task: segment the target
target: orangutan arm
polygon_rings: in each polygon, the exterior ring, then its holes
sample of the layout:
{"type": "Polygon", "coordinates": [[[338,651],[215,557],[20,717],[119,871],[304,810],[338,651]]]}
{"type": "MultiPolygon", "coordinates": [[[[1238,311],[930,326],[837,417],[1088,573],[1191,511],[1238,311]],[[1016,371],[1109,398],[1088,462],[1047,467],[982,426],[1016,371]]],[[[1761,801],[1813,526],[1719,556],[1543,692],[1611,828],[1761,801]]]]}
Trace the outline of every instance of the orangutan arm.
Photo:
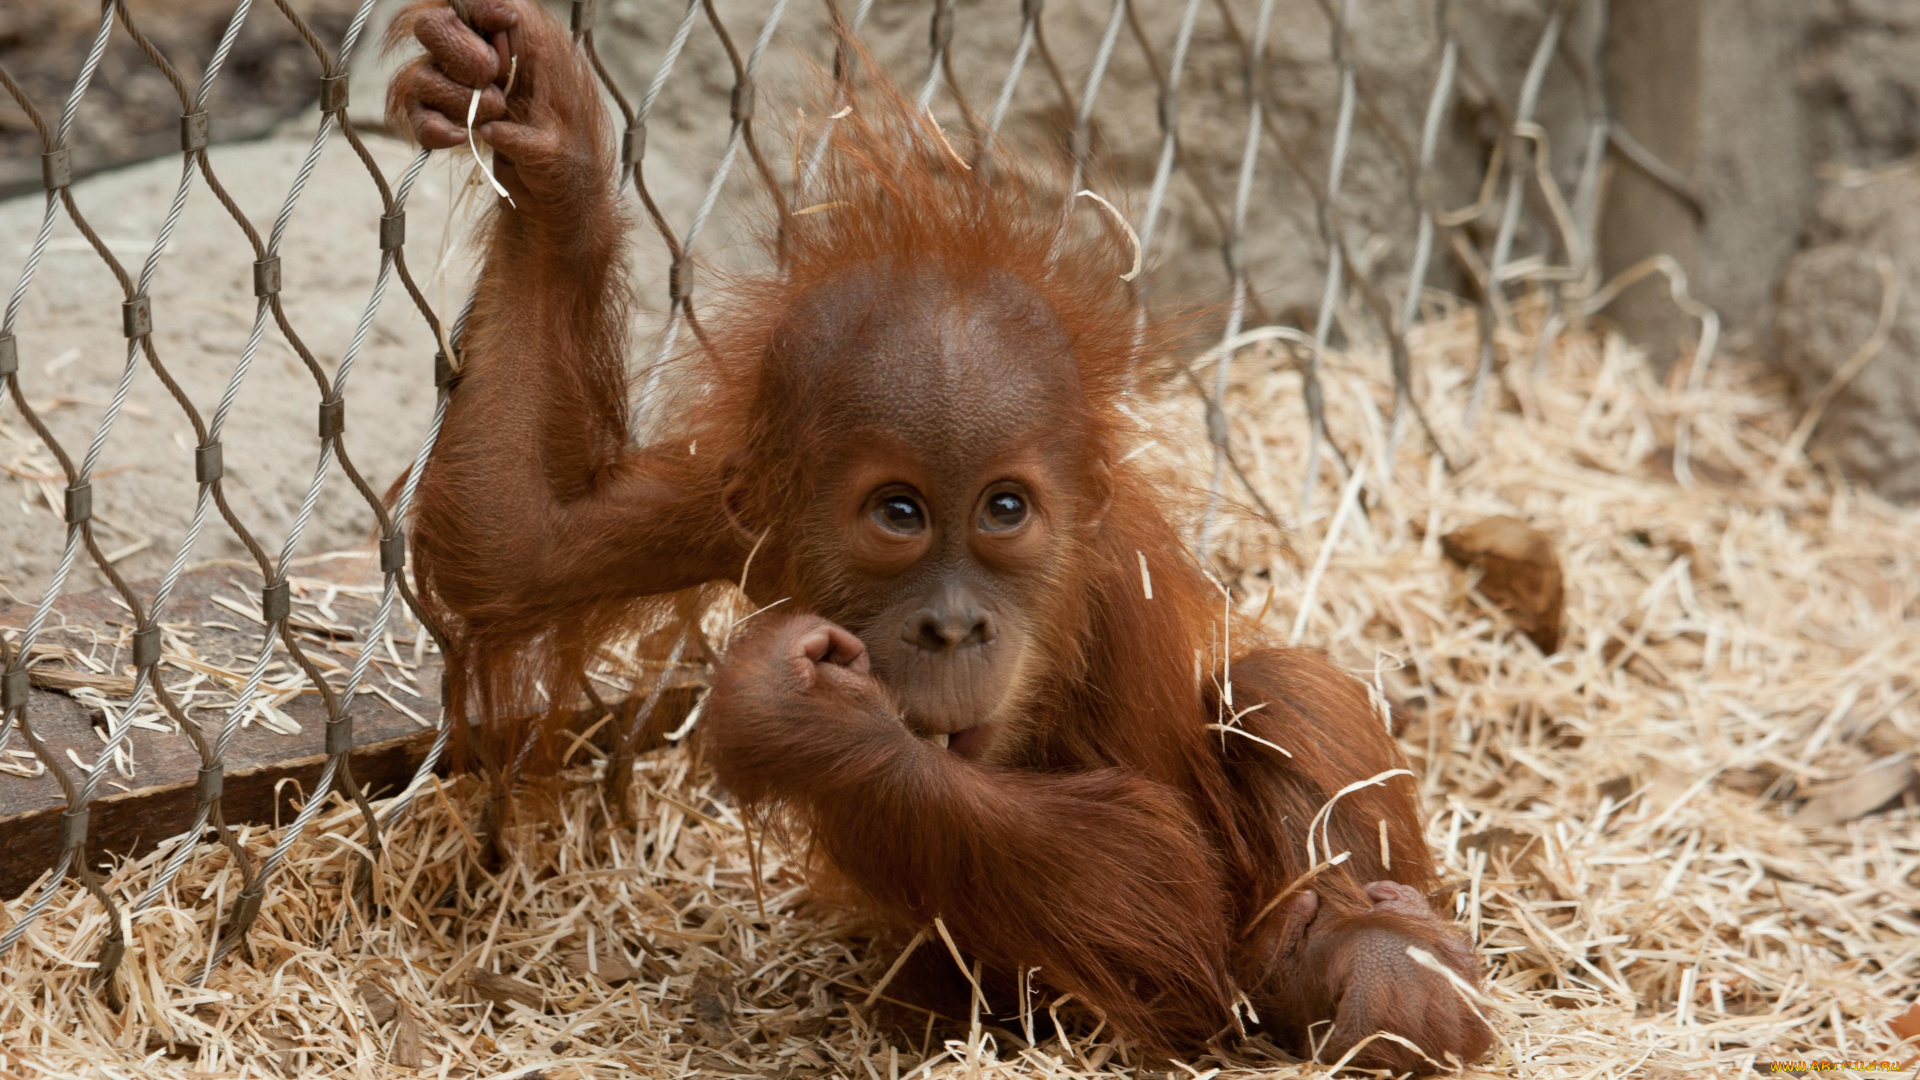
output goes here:
{"type": "Polygon", "coordinates": [[[439,443],[419,491],[414,540],[422,570],[438,599],[473,623],[509,620],[586,601],[667,592],[737,573],[744,556],[700,471],[708,466],[683,445],[630,450],[624,353],[626,303],[620,269],[623,223],[616,207],[608,124],[592,73],[562,27],[536,4],[520,0],[469,0],[469,25],[437,1],[414,5],[397,20],[394,39],[411,34],[427,51],[397,73],[389,92],[389,122],[429,148],[464,146],[469,100],[479,88],[475,134],[495,147],[494,172],[511,197],[495,207],[485,233],[486,255],[459,353],[461,367],[439,443]]]}
{"type": "Polygon", "coordinates": [[[1314,649],[1263,649],[1236,659],[1232,671],[1239,728],[1262,741],[1230,737],[1221,748],[1241,816],[1239,831],[1254,840],[1253,892],[1242,899],[1249,905],[1235,970],[1268,1029],[1303,1056],[1317,1046],[1322,1062],[1332,1062],[1357,1047],[1354,1066],[1425,1074],[1453,1059],[1476,1062],[1491,1045],[1491,1031],[1449,980],[1411,958],[1408,948],[1422,949],[1471,986],[1481,981],[1470,939],[1428,901],[1438,879],[1422,830],[1414,781],[1384,716],[1363,686],[1314,649]],[[1307,845],[1308,825],[1314,824],[1314,846],[1307,845]],[[1398,1037],[1367,1040],[1382,1030],[1398,1037]]]}
{"type": "Polygon", "coordinates": [[[806,825],[815,845],[880,909],[909,925],[927,926],[939,917],[962,949],[999,966],[1042,969],[1041,979],[1086,1001],[1129,1036],[1162,1048],[1199,1043],[1230,1024],[1225,899],[1216,866],[1189,808],[1173,790],[1118,769],[1055,775],[977,765],[915,736],[900,721],[883,689],[868,675],[865,649],[851,634],[814,616],[774,617],[730,650],[706,709],[703,736],[723,784],[747,805],[788,810],[806,825]]]}

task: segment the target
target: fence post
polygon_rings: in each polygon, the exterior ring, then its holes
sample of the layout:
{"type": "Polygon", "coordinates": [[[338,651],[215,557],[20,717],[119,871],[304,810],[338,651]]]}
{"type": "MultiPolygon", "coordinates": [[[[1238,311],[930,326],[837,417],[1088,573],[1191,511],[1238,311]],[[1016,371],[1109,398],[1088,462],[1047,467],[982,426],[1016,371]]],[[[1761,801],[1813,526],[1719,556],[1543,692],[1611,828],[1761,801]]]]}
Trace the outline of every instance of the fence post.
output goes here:
{"type": "MultiPolygon", "coordinates": [[[[1613,0],[1604,45],[1605,81],[1615,119],[1654,155],[1688,179],[1694,177],[1700,124],[1703,0],[1613,0]]],[[[1700,223],[1695,210],[1683,197],[1616,152],[1612,156],[1599,230],[1601,264],[1608,279],[1655,254],[1669,254],[1693,277],[1696,267],[1700,223]]],[[[1629,338],[1648,349],[1656,367],[1664,373],[1694,333],[1693,322],[1670,299],[1664,278],[1656,275],[1632,287],[1609,307],[1607,314],[1629,338]]]]}

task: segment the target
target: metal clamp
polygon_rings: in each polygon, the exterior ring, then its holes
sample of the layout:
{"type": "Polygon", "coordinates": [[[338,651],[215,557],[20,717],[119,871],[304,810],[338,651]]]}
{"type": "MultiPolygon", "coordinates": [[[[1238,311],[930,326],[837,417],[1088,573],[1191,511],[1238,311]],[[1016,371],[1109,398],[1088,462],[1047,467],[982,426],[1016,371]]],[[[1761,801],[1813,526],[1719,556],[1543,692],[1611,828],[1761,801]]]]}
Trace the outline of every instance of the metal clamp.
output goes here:
{"type": "Polygon", "coordinates": [[[262,591],[262,619],[270,626],[276,625],[287,618],[290,613],[290,587],[288,582],[283,580],[264,587],[262,591]]]}
{"type": "Polygon", "coordinates": [[[621,155],[622,168],[629,168],[643,159],[646,150],[647,134],[647,125],[643,122],[638,122],[623,133],[621,155]]]}
{"type": "Polygon", "coordinates": [[[89,482],[81,481],[69,484],[65,491],[65,522],[70,525],[77,525],[90,520],[92,507],[91,487],[89,482]]]}
{"type": "Polygon", "coordinates": [[[197,447],[195,451],[195,468],[196,482],[202,485],[212,483],[222,478],[224,472],[222,443],[215,442],[197,447]]]}
{"type": "Polygon", "coordinates": [[[13,334],[0,334],[0,378],[14,374],[18,369],[18,355],[17,342],[13,334]]]}
{"type": "Polygon", "coordinates": [[[60,824],[60,836],[61,850],[65,852],[83,849],[88,831],[90,815],[90,806],[70,808],[62,813],[60,824]]]}
{"type": "Polygon", "coordinates": [[[196,800],[201,804],[209,804],[221,798],[224,787],[223,763],[215,760],[212,764],[203,764],[197,772],[195,788],[196,800]]]}
{"type": "Polygon", "coordinates": [[[161,631],[159,626],[150,626],[136,631],[132,636],[131,653],[134,666],[142,669],[150,667],[158,663],[161,656],[161,631]]]}
{"type": "Polygon", "coordinates": [[[400,572],[404,567],[406,559],[406,544],[404,532],[396,526],[393,534],[381,537],[379,544],[380,568],[383,574],[400,572]]]}
{"type": "Polygon", "coordinates": [[[254,261],[253,268],[254,296],[261,298],[273,296],[280,292],[282,284],[280,258],[277,255],[254,261]]]}
{"type": "Polygon", "coordinates": [[[335,398],[320,402],[318,414],[318,433],[322,440],[337,438],[344,430],[344,417],[345,403],[343,398],[335,398]]]}
{"type": "Polygon", "coordinates": [[[244,936],[258,916],[264,897],[265,879],[256,877],[255,883],[240,894],[230,920],[228,932],[232,940],[236,942],[244,936]]]}
{"type": "Polygon", "coordinates": [[[1209,398],[1205,405],[1205,424],[1209,442],[1217,447],[1227,450],[1230,446],[1230,433],[1229,422],[1225,412],[1216,402],[1209,398]]]}
{"type": "Polygon", "coordinates": [[[446,387],[458,380],[458,373],[444,351],[436,351],[434,358],[434,386],[439,387],[446,387]]]}
{"type": "Polygon", "coordinates": [[[26,704],[30,693],[30,677],[22,659],[20,668],[0,676],[0,711],[7,711],[26,704]]]}
{"type": "Polygon", "coordinates": [[[929,31],[929,49],[936,54],[943,52],[950,45],[953,34],[953,20],[950,2],[943,0],[936,5],[929,31]]]}
{"type": "Polygon", "coordinates": [[[70,148],[64,148],[41,154],[43,185],[47,191],[57,191],[68,187],[72,181],[72,157],[70,148]]]}
{"type": "Polygon", "coordinates": [[[1244,263],[1246,244],[1244,236],[1234,236],[1228,238],[1221,246],[1223,260],[1237,273],[1244,263]]]}
{"type": "Polygon", "coordinates": [[[753,118],[756,98],[755,84],[749,81],[735,85],[731,93],[730,117],[736,123],[743,123],[753,118]]]}
{"type": "Polygon", "coordinates": [[[337,719],[328,721],[325,726],[325,752],[330,758],[349,753],[353,748],[353,719],[351,715],[343,715],[337,719]]]}
{"type": "Polygon", "coordinates": [[[596,0],[573,0],[571,11],[571,31],[578,35],[592,30],[595,18],[597,5],[596,0]]]}
{"type": "Polygon", "coordinates": [[[203,110],[182,115],[180,121],[181,148],[184,153],[192,153],[206,148],[209,144],[209,115],[203,110]]]}
{"type": "Polygon", "coordinates": [[[674,259],[669,270],[669,287],[670,301],[683,305],[690,297],[693,275],[693,269],[691,260],[687,253],[683,252],[674,259]]]}
{"type": "Polygon", "coordinates": [[[147,295],[142,294],[123,302],[123,336],[132,339],[143,337],[152,332],[152,321],[150,299],[147,295]]]}
{"type": "Polygon", "coordinates": [[[349,94],[348,77],[343,74],[325,77],[321,81],[320,108],[321,113],[336,113],[345,110],[348,104],[349,94]]]}
{"type": "Polygon", "coordinates": [[[405,210],[396,210],[392,213],[383,215],[380,219],[379,238],[381,251],[390,251],[400,248],[405,242],[406,228],[405,210]]]}

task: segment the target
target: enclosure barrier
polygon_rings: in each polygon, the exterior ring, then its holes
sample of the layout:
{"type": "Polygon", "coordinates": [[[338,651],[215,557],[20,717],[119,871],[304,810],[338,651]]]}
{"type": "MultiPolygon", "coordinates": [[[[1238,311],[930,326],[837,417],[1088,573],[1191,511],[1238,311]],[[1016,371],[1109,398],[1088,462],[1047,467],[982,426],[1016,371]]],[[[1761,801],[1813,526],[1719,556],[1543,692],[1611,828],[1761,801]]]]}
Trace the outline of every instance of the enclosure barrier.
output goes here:
{"type": "MultiPolygon", "coordinates": [[[[196,88],[143,33],[122,0],[104,0],[89,53],[53,122],[2,68],[0,82],[32,120],[44,145],[45,214],[0,323],[0,374],[14,408],[57,460],[65,479],[65,538],[57,568],[24,624],[0,640],[0,756],[18,736],[63,797],[56,858],[17,915],[0,921],[2,958],[73,879],[107,911],[95,983],[107,989],[126,948],[124,928],[150,906],[208,835],[229,850],[244,879],[199,972],[202,978],[244,939],[277,870],[332,793],[357,806],[362,824],[353,885],[364,894],[377,870],[383,823],[403,813],[433,773],[457,717],[434,716],[434,735],[409,784],[376,808],[354,770],[356,701],[399,604],[430,631],[434,623],[408,587],[403,524],[457,378],[462,313],[437,312],[407,268],[406,201],[430,155],[419,151],[395,178],[386,177],[348,118],[347,70],[376,4],[363,0],[339,43],[324,43],[286,0],[274,0],[318,60],[319,128],[275,218],[263,233],[222,186],[208,158],[208,94],[254,4],[239,0],[196,88]],[[130,271],[90,225],[72,188],[71,145],[75,117],[117,24],[179,94],[181,173],[164,223],[137,271],[130,271]],[[85,450],[62,446],[27,399],[15,324],[60,215],[65,214],[120,283],[126,358],[115,393],[85,450]],[[253,250],[253,329],[210,416],[175,382],[155,345],[149,292],[190,191],[204,181],[253,250]],[[197,492],[190,524],[162,578],[149,588],[126,582],[95,538],[91,478],[142,364],[169,392],[194,431],[197,492]],[[329,378],[286,313],[279,267],[284,230],[329,139],[337,134],[351,145],[380,196],[379,271],[350,343],[329,378]],[[279,551],[265,549],[228,503],[221,435],[272,321],[315,381],[317,441],[310,483],[279,551]],[[126,639],[132,690],[105,712],[105,742],[91,766],[56,752],[34,727],[33,686],[55,687],[35,648],[83,550],[133,617],[126,639]],[[217,726],[194,721],[166,679],[168,618],[210,512],[243,544],[258,572],[259,633],[244,683],[217,726]],[[431,368],[437,392],[431,426],[389,507],[352,461],[346,439],[348,376],[395,278],[440,344],[431,368]],[[88,856],[90,818],[116,755],[142,717],[177,731],[198,760],[190,828],[172,840],[163,870],[143,896],[113,895],[88,856]],[[268,671],[282,653],[324,706],[324,762],[314,787],[264,859],[251,859],[223,813],[224,777],[236,731],[264,697],[268,671]],[[289,572],[323,488],[339,471],[378,520],[379,595],[346,637],[361,643],[350,667],[317,659],[295,613],[289,572]]],[[[950,48],[961,28],[953,0],[933,0],[924,69],[905,78],[923,110],[942,105],[990,140],[1021,94],[1053,95],[1072,125],[1064,151],[1071,193],[1097,172],[1096,110],[1116,49],[1138,49],[1157,86],[1158,152],[1143,208],[1127,226],[1151,263],[1175,175],[1190,185],[1223,237],[1220,295],[1226,314],[1218,344],[1191,367],[1192,389],[1204,399],[1213,463],[1206,516],[1195,544],[1203,556],[1223,499],[1240,497],[1277,525],[1282,516],[1239,466],[1225,409],[1229,366],[1237,352],[1262,340],[1285,343],[1303,378],[1312,449],[1296,502],[1304,512],[1326,457],[1355,490],[1362,482],[1327,430],[1318,375],[1343,301],[1362,311],[1389,346],[1396,399],[1389,445],[1412,429],[1452,466],[1470,453],[1472,423],[1496,363],[1494,327],[1513,322],[1511,292],[1524,284],[1541,290],[1548,308],[1540,346],[1641,278],[1659,272],[1704,331],[1689,376],[1697,387],[1714,349],[1717,320],[1688,296],[1684,277],[1670,260],[1655,260],[1602,287],[1596,267],[1594,229],[1602,162],[1611,151],[1659,178],[1664,168],[1611,122],[1598,81],[1560,46],[1569,21],[1582,7],[1604,9],[1605,0],[1550,0],[1542,5],[1538,44],[1511,104],[1464,55],[1448,2],[1440,0],[1425,112],[1409,119],[1389,116],[1352,60],[1349,19],[1366,0],[1318,0],[1338,77],[1329,154],[1317,163],[1280,128],[1268,68],[1276,0],[1256,0],[1249,22],[1232,0],[1182,0],[1178,30],[1165,53],[1144,29],[1133,0],[1113,0],[1087,71],[1070,80],[1048,44],[1043,0],[1021,0],[1018,45],[984,115],[975,110],[956,76],[950,48]],[[1260,322],[1245,253],[1250,208],[1266,169],[1285,168],[1312,192],[1326,279],[1308,326],[1260,322]],[[1420,315],[1422,293],[1439,250],[1456,260],[1481,312],[1481,354],[1463,430],[1437,433],[1417,405],[1406,334],[1420,315]],[[1417,217],[1402,294],[1395,296],[1349,251],[1342,192],[1353,144],[1362,135],[1378,140],[1398,166],[1417,217]],[[1217,192],[1182,152],[1183,79],[1199,21],[1209,11],[1241,54],[1239,97],[1210,103],[1244,118],[1244,140],[1230,192],[1217,192]],[[1432,177],[1447,118],[1463,79],[1491,101],[1506,131],[1488,159],[1480,198],[1462,209],[1439,206],[1432,177]],[[1558,59],[1580,82],[1588,110],[1585,155],[1570,199],[1548,169],[1536,111],[1545,77],[1558,59]],[[1516,259],[1526,214],[1543,226],[1540,258],[1516,259]],[[1492,243],[1478,245],[1467,226],[1492,220],[1492,243]]],[[[694,269],[701,239],[745,153],[756,191],[784,214],[803,202],[828,143],[820,131],[784,181],[756,138],[756,76],[792,5],[775,0],[744,57],[712,0],[689,0],[637,106],[595,52],[595,0],[572,0],[572,32],[621,112],[620,166],[670,258],[662,358],[674,349],[682,329],[701,334],[694,269]],[[678,231],[647,186],[648,122],[688,43],[703,26],[724,49],[732,70],[729,135],[695,213],[678,231]]],[[[824,0],[823,19],[857,36],[875,4],[863,0],[849,13],[824,0]]],[[[1152,265],[1130,285],[1144,314],[1154,276],[1152,265]]],[[[1676,447],[1675,475],[1687,483],[1685,429],[1676,447]]],[[[836,76],[847,77],[854,58],[844,48],[831,58],[836,76]]],[[[658,681],[635,698],[657,701],[658,681]]]]}

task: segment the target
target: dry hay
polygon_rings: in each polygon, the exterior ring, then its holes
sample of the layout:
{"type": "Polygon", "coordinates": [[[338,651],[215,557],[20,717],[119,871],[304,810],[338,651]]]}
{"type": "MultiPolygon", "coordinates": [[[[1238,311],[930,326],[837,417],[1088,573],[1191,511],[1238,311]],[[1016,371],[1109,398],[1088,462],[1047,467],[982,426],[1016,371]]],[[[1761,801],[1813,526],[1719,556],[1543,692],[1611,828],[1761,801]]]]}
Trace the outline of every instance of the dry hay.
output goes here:
{"type": "MultiPolygon", "coordinates": [[[[1489,964],[1500,1039],[1487,1073],[1536,1076],[1736,1075],[1775,1059],[1898,1058],[1890,1025],[1920,994],[1920,817],[1911,782],[1920,722],[1920,519],[1852,491],[1800,458],[1776,462],[1796,417],[1776,380],[1754,366],[1722,360],[1696,395],[1655,382],[1638,356],[1617,342],[1572,332],[1539,349],[1530,328],[1504,332],[1505,369],[1471,435],[1461,426],[1477,345],[1471,316],[1441,311],[1414,342],[1426,408],[1461,470],[1446,476],[1412,429],[1385,470],[1386,363],[1378,349],[1331,357],[1325,380],[1330,426],[1369,467],[1366,514],[1348,514],[1303,631],[1416,714],[1407,739],[1432,815],[1430,834],[1489,964]],[[1544,658],[1440,552],[1441,535],[1492,513],[1520,516],[1551,536],[1566,571],[1566,626],[1559,654],[1544,658]],[[1693,488],[1671,478],[1678,419],[1691,423],[1693,488]]],[[[597,783],[570,788],[556,824],[525,838],[497,876],[479,867],[472,784],[434,785],[388,835],[378,898],[392,910],[372,919],[343,901],[342,879],[363,835],[351,810],[332,808],[295,848],[251,935],[252,950],[194,985],[215,922],[239,889],[225,850],[202,845],[161,904],[132,922],[120,1014],[86,988],[104,917],[91,899],[68,893],[28,935],[0,973],[0,1074],[120,1077],[422,1076],[575,1077],[736,1075],[849,1077],[1140,1074],[1127,1050],[1083,1027],[1029,1048],[1015,1033],[958,1026],[895,1049],[874,1032],[862,1003],[895,958],[806,901],[793,863],[769,843],[756,896],[747,834],[686,749],[641,762],[631,823],[608,830],[597,783]]],[[[1250,348],[1235,363],[1230,400],[1238,458],[1269,501],[1292,510],[1306,454],[1298,377],[1280,352],[1250,348]]],[[[1328,474],[1289,545],[1250,513],[1228,517],[1214,547],[1245,608],[1287,633],[1342,487],[1328,474]]],[[[1174,1076],[1296,1075],[1255,1043],[1171,1068],[1174,1076]]],[[[1181,400],[1156,417],[1156,435],[1206,476],[1197,407],[1181,400]]],[[[140,891],[164,852],[114,873],[121,895],[140,891]]],[[[244,842],[263,855],[275,833],[253,828],[244,842]]]]}

